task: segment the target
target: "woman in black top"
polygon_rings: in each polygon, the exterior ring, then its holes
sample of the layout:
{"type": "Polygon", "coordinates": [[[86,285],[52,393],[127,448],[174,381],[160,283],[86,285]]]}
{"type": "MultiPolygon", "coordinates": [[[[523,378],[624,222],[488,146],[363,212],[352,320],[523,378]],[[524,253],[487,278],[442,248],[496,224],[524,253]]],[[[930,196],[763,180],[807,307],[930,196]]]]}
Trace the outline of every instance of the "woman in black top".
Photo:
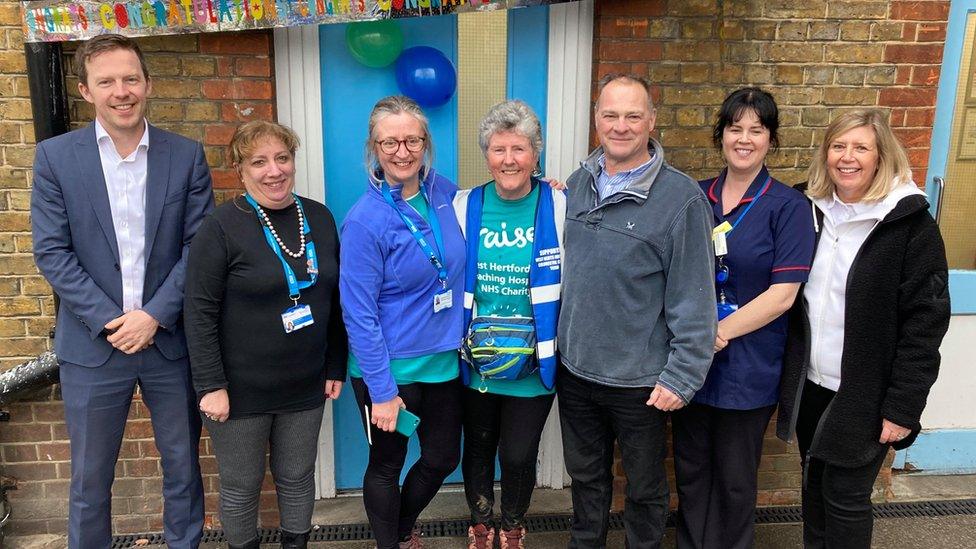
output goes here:
{"type": "Polygon", "coordinates": [[[230,144],[233,161],[247,192],[219,206],[202,224],[191,245],[187,267],[184,310],[193,381],[219,465],[221,520],[231,548],[258,548],[257,517],[260,490],[265,471],[265,448],[270,444],[271,469],[277,489],[283,548],[306,548],[314,499],[314,461],[325,399],[338,397],[346,374],[347,343],[338,300],[338,241],[334,218],[324,205],[293,194],[297,137],[288,127],[258,120],[239,126],[230,144]]]}

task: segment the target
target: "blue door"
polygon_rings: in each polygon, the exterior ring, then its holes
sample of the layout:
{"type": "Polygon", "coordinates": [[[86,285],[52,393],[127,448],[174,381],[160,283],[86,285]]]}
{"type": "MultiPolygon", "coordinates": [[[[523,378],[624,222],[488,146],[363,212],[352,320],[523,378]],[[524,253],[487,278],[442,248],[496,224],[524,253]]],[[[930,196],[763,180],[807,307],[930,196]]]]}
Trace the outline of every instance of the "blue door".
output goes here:
{"type": "MultiPolygon", "coordinates": [[[[399,93],[392,66],[376,69],[359,64],[348,52],[345,42],[346,25],[324,25],[319,27],[322,86],[322,99],[325,175],[327,183],[326,202],[340,225],[349,209],[366,190],[367,181],[363,163],[368,117],[374,103],[382,97],[399,93]]],[[[533,107],[545,125],[548,27],[548,7],[542,6],[513,10],[507,13],[507,44],[504,57],[496,51],[484,53],[505,63],[505,96],[522,99],[533,107]]],[[[335,481],[338,490],[360,489],[367,461],[368,449],[360,416],[352,391],[346,389],[334,408],[335,481]]],[[[455,182],[459,176],[459,102],[457,93],[447,104],[436,108],[425,109],[436,148],[435,170],[455,182]]],[[[459,53],[459,30],[458,15],[398,19],[404,38],[404,48],[421,45],[438,48],[458,67],[459,53]]],[[[420,454],[415,437],[411,442],[405,472],[420,454]]],[[[460,468],[446,482],[461,482],[460,468]]],[[[459,75],[459,89],[464,87],[465,71],[462,66],[459,75]]],[[[468,113],[460,115],[481,117],[484,112],[468,113]]],[[[466,17],[478,17],[482,14],[471,14],[466,17]]]]}

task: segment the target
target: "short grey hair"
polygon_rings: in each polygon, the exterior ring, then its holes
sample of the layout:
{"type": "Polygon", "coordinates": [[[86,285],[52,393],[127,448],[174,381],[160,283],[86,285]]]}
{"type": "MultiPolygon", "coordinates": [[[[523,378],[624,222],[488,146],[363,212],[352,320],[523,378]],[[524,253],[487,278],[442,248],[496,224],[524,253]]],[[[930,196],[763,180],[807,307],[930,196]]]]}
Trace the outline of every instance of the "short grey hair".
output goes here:
{"type": "Polygon", "coordinates": [[[626,84],[637,85],[641,86],[645,90],[647,97],[647,107],[649,113],[654,112],[654,108],[653,99],[651,93],[651,84],[647,79],[637,75],[622,73],[610,73],[601,78],[598,83],[598,98],[594,106],[595,110],[599,102],[599,97],[607,85],[613,82],[618,82],[626,84]]]}
{"type": "Polygon", "coordinates": [[[496,133],[510,131],[527,138],[531,144],[534,153],[539,157],[543,149],[543,141],[541,124],[536,114],[526,103],[520,100],[509,100],[497,104],[491,107],[482,120],[479,127],[479,144],[484,155],[486,156],[491,137],[496,133]]]}
{"type": "Polygon", "coordinates": [[[364,156],[366,172],[372,177],[379,165],[378,158],[375,151],[376,127],[379,122],[389,116],[401,114],[410,114],[420,123],[425,141],[425,151],[420,176],[421,182],[431,170],[434,160],[434,146],[432,136],[429,129],[429,120],[420,107],[413,99],[402,95],[395,95],[380,99],[374,106],[371,112],[368,123],[368,134],[365,144],[365,152],[364,156]]]}

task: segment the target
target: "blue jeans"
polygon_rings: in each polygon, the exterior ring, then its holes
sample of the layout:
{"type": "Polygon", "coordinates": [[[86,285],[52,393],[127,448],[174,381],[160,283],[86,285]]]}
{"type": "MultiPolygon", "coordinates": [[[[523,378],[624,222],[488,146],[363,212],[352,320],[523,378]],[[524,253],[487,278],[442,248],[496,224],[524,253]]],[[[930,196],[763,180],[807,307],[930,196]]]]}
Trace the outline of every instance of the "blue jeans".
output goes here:
{"type": "Polygon", "coordinates": [[[646,405],[652,388],[624,388],[605,386],[578,378],[562,368],[557,376],[557,390],[566,467],[572,479],[572,496],[574,512],[569,549],[602,548],[606,545],[613,485],[614,441],[619,445],[624,472],[627,478],[624,513],[626,547],[630,549],[648,549],[660,547],[667,517],[669,492],[664,465],[666,450],[666,413],[646,405]]]}

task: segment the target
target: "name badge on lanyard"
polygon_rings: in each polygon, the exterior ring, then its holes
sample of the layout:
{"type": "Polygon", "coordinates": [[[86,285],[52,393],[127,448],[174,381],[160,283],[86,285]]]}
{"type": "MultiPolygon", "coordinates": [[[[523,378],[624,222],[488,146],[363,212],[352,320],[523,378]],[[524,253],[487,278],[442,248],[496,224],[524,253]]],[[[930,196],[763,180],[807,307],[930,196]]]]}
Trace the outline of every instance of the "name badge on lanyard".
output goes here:
{"type": "MultiPolygon", "coordinates": [[[[382,192],[385,200],[399,215],[404,222],[411,235],[420,247],[426,257],[437,273],[441,288],[433,297],[433,312],[437,313],[449,309],[453,306],[453,294],[452,289],[447,288],[448,278],[448,273],[444,260],[442,232],[436,212],[431,204],[428,222],[435,241],[435,246],[431,246],[428,240],[417,225],[399,208],[394,200],[388,184],[384,179],[381,183],[382,192]]],[[[419,192],[426,196],[424,183],[420,183],[419,192]]]]}
{"type": "Polygon", "coordinates": [[[739,306],[726,296],[726,285],[730,280],[731,270],[724,257],[728,254],[728,237],[747,215],[751,209],[767,191],[772,181],[770,176],[749,204],[738,217],[734,224],[724,221],[713,229],[712,233],[715,255],[717,259],[716,274],[716,288],[718,292],[717,305],[717,317],[720,321],[734,313],[738,310],[739,306]]]}
{"type": "Polygon", "coordinates": [[[310,224],[297,195],[293,195],[296,205],[304,221],[303,232],[306,238],[305,254],[307,258],[307,270],[311,280],[299,281],[293,270],[284,258],[280,246],[269,228],[268,224],[264,222],[263,209],[252,197],[245,193],[245,198],[255,211],[263,230],[267,243],[278,258],[282,266],[289,292],[288,297],[295,303],[281,314],[282,325],[287,334],[315,324],[309,304],[299,304],[301,290],[311,287],[316,283],[318,271],[317,256],[314,243],[310,236],[310,224]]]}
{"type": "Polygon", "coordinates": [[[722,257],[728,253],[726,234],[732,229],[732,225],[727,222],[729,221],[724,221],[723,223],[713,229],[712,234],[712,238],[714,246],[715,254],[718,257],[722,257]]]}

